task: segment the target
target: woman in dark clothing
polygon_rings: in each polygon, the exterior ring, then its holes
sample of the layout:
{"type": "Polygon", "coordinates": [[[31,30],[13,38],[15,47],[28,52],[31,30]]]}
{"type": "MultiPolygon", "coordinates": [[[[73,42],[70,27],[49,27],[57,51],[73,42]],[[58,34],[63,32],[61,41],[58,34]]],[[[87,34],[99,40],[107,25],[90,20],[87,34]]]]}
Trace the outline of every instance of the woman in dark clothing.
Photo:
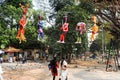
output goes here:
{"type": "Polygon", "coordinates": [[[50,68],[53,78],[53,80],[55,80],[55,77],[58,76],[58,72],[57,68],[59,68],[59,64],[57,60],[56,61],[56,57],[54,57],[54,58],[50,63],[49,65],[52,67],[50,68]]]}

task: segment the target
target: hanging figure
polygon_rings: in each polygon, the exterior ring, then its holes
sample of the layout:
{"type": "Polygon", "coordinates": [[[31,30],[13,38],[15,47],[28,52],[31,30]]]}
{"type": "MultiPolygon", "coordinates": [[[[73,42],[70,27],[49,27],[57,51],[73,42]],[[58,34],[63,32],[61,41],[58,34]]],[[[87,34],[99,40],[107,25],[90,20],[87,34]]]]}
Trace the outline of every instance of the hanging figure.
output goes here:
{"type": "Polygon", "coordinates": [[[38,28],[38,35],[37,40],[40,40],[41,37],[43,40],[44,36],[43,27],[42,16],[40,14],[38,24],[37,23],[38,28]]]}
{"type": "Polygon", "coordinates": [[[65,43],[65,36],[68,31],[69,22],[68,24],[67,21],[67,16],[64,16],[63,19],[64,19],[64,23],[60,28],[60,29],[62,32],[62,34],[60,36],[59,41],[56,41],[60,43],[65,43]]]}
{"type": "Polygon", "coordinates": [[[19,21],[19,27],[16,38],[18,38],[20,42],[18,43],[21,43],[21,41],[25,41],[26,43],[26,39],[24,35],[25,33],[24,27],[26,26],[26,16],[28,8],[28,4],[25,6],[24,6],[21,4],[19,4],[21,8],[22,12],[22,16],[19,21]]]}
{"type": "Polygon", "coordinates": [[[76,27],[77,35],[77,41],[74,43],[81,43],[81,34],[82,36],[83,32],[86,32],[86,24],[84,22],[80,22],[76,24],[78,25],[76,27]]]}
{"type": "Polygon", "coordinates": [[[98,26],[96,24],[96,16],[92,16],[91,21],[92,19],[93,25],[91,28],[92,32],[91,38],[90,36],[91,41],[94,41],[95,37],[95,35],[98,31],[98,26]]]}

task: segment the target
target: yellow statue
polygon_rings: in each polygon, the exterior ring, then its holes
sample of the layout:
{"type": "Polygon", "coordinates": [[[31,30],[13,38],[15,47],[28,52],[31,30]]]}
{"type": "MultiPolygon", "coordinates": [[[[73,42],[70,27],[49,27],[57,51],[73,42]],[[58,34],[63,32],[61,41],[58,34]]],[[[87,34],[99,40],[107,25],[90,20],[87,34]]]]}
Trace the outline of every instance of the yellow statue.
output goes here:
{"type": "Polygon", "coordinates": [[[96,16],[92,16],[91,19],[94,24],[93,25],[91,28],[92,32],[91,39],[90,37],[91,41],[94,41],[95,37],[95,35],[98,31],[98,26],[96,24],[96,16]]]}

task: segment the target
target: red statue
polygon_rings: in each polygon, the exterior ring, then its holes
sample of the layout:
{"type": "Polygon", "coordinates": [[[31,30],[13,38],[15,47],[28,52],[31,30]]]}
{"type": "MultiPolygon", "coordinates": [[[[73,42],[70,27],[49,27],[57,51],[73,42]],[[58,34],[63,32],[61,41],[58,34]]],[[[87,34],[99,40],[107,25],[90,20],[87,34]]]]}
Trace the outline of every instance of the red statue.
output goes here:
{"type": "Polygon", "coordinates": [[[65,16],[63,17],[65,22],[64,23],[60,28],[60,29],[62,32],[62,34],[60,36],[59,41],[56,42],[62,43],[66,42],[63,40],[65,40],[65,36],[68,31],[69,22],[68,24],[67,21],[67,16],[65,16]]]}
{"type": "Polygon", "coordinates": [[[28,8],[28,5],[24,6],[21,4],[19,4],[22,11],[22,16],[19,21],[19,27],[18,32],[16,38],[18,38],[21,44],[21,41],[26,41],[25,35],[24,37],[25,32],[24,28],[26,24],[26,16],[28,8]]]}

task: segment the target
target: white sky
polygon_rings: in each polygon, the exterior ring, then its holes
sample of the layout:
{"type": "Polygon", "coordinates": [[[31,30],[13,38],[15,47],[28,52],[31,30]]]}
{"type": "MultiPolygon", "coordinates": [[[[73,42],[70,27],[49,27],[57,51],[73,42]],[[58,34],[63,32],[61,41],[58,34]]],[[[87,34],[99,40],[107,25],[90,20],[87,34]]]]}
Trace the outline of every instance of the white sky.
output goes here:
{"type": "Polygon", "coordinates": [[[39,3],[38,5],[39,1],[40,0],[32,0],[32,3],[34,7],[32,8],[36,10],[39,9],[39,3]]]}
{"type": "MultiPolygon", "coordinates": [[[[40,9],[41,10],[44,12],[46,12],[46,17],[49,18],[47,17],[51,14],[47,12],[53,12],[53,10],[51,10],[51,8],[49,4],[49,0],[32,0],[32,3],[34,7],[33,8],[33,9],[38,10],[40,9]]],[[[45,22],[46,24],[44,25],[48,26],[51,26],[49,23],[45,22]]],[[[54,21],[51,21],[51,24],[54,24],[54,21]]]]}

